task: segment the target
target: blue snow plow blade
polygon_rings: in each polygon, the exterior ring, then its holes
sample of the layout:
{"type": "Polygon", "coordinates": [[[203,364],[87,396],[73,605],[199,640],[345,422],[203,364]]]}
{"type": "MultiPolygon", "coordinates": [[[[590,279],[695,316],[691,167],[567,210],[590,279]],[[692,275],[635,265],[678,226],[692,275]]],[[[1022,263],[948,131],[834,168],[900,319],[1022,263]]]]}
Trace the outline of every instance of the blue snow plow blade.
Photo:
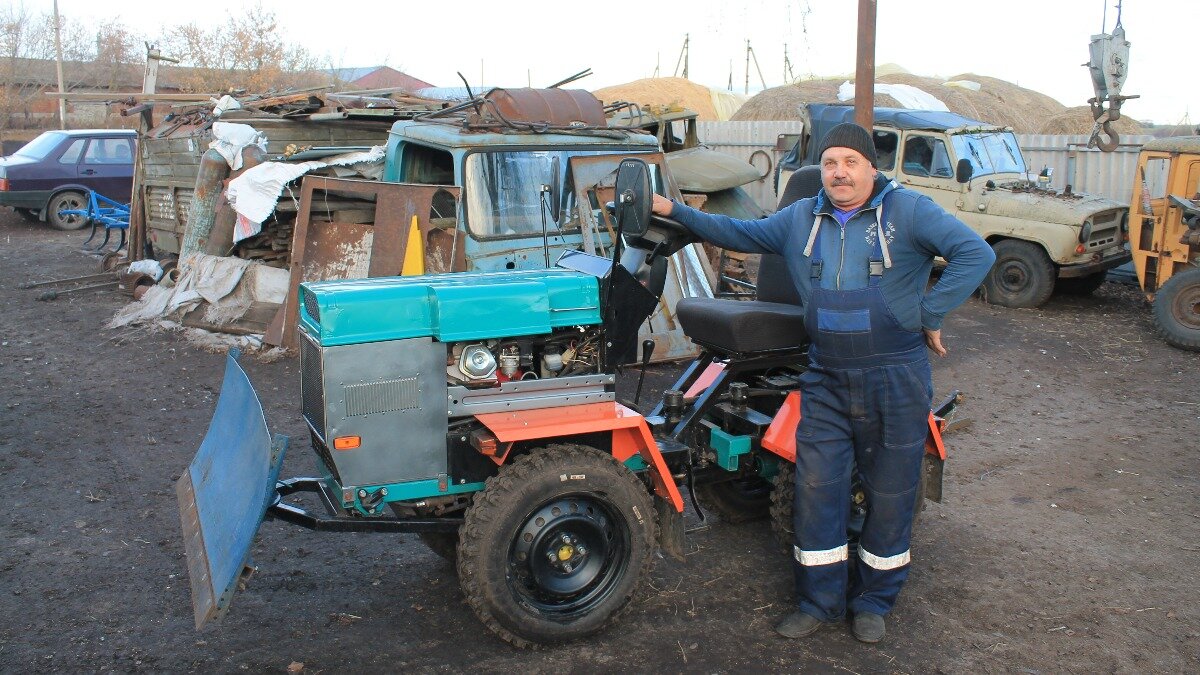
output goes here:
{"type": "Polygon", "coordinates": [[[248,570],[250,547],[268,507],[276,498],[275,488],[288,442],[287,436],[270,435],[261,404],[246,374],[237,362],[238,350],[230,350],[224,379],[214,415],[198,452],[176,486],[183,531],[196,629],[223,615],[227,610],[244,570],[248,570]]]}

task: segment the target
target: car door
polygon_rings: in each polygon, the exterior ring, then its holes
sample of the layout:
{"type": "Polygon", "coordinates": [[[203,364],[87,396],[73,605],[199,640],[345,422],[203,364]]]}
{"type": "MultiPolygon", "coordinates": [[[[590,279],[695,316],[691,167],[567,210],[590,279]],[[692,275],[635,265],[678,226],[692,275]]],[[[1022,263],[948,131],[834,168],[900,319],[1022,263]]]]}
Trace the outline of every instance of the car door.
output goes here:
{"type": "Polygon", "coordinates": [[[79,182],[105,197],[122,202],[128,202],[132,191],[133,165],[133,150],[132,139],[125,137],[97,137],[91,139],[77,167],[79,182]]]}

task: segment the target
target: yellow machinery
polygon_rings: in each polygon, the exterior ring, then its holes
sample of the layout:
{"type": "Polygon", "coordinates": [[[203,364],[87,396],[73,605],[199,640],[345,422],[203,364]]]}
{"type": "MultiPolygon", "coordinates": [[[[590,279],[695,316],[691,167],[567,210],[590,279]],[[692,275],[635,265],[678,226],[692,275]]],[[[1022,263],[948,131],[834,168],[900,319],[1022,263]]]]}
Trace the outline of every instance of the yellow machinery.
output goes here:
{"type": "Polygon", "coordinates": [[[1200,136],[1184,136],[1156,140],[1146,143],[1140,153],[1131,202],[1129,224],[1132,257],[1141,288],[1152,302],[1155,325],[1168,343],[1179,348],[1200,351],[1200,136]]]}

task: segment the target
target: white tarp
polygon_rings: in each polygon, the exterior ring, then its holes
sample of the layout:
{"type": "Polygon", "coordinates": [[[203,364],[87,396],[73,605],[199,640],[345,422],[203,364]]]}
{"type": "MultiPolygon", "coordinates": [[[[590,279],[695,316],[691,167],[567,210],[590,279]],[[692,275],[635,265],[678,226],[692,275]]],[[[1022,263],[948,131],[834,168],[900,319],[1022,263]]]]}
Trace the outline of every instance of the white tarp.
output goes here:
{"type": "Polygon", "coordinates": [[[327,167],[351,167],[349,173],[357,173],[369,177],[379,177],[384,157],[384,146],[375,146],[371,150],[347,153],[320,160],[294,163],[282,162],[266,162],[246,170],[243,174],[231,180],[225,194],[238,215],[233,239],[234,243],[261,232],[261,223],[273,213],[286,185],[304,174],[327,167]]]}
{"type": "Polygon", "coordinates": [[[213,133],[214,139],[208,146],[221,154],[234,172],[242,168],[242,151],[246,146],[255,145],[259,147],[265,152],[267,147],[267,137],[251,126],[244,124],[221,122],[217,121],[213,126],[213,133]]]}
{"type": "MultiPolygon", "coordinates": [[[[874,83],[874,91],[876,95],[881,94],[891,96],[903,107],[909,109],[944,111],[949,111],[948,107],[938,98],[914,86],[901,84],[874,83]]],[[[838,89],[838,100],[844,102],[854,99],[855,84],[847,80],[838,89]]]]}

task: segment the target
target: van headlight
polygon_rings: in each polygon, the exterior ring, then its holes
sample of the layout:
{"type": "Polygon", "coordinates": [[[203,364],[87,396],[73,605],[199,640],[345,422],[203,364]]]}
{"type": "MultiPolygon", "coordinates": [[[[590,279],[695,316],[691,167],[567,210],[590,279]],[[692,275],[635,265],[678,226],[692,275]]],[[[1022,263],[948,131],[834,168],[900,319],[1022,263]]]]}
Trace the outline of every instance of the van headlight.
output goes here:
{"type": "Polygon", "coordinates": [[[1080,231],[1079,238],[1079,243],[1085,243],[1089,240],[1093,230],[1093,224],[1090,218],[1083,223],[1080,231]]]}

